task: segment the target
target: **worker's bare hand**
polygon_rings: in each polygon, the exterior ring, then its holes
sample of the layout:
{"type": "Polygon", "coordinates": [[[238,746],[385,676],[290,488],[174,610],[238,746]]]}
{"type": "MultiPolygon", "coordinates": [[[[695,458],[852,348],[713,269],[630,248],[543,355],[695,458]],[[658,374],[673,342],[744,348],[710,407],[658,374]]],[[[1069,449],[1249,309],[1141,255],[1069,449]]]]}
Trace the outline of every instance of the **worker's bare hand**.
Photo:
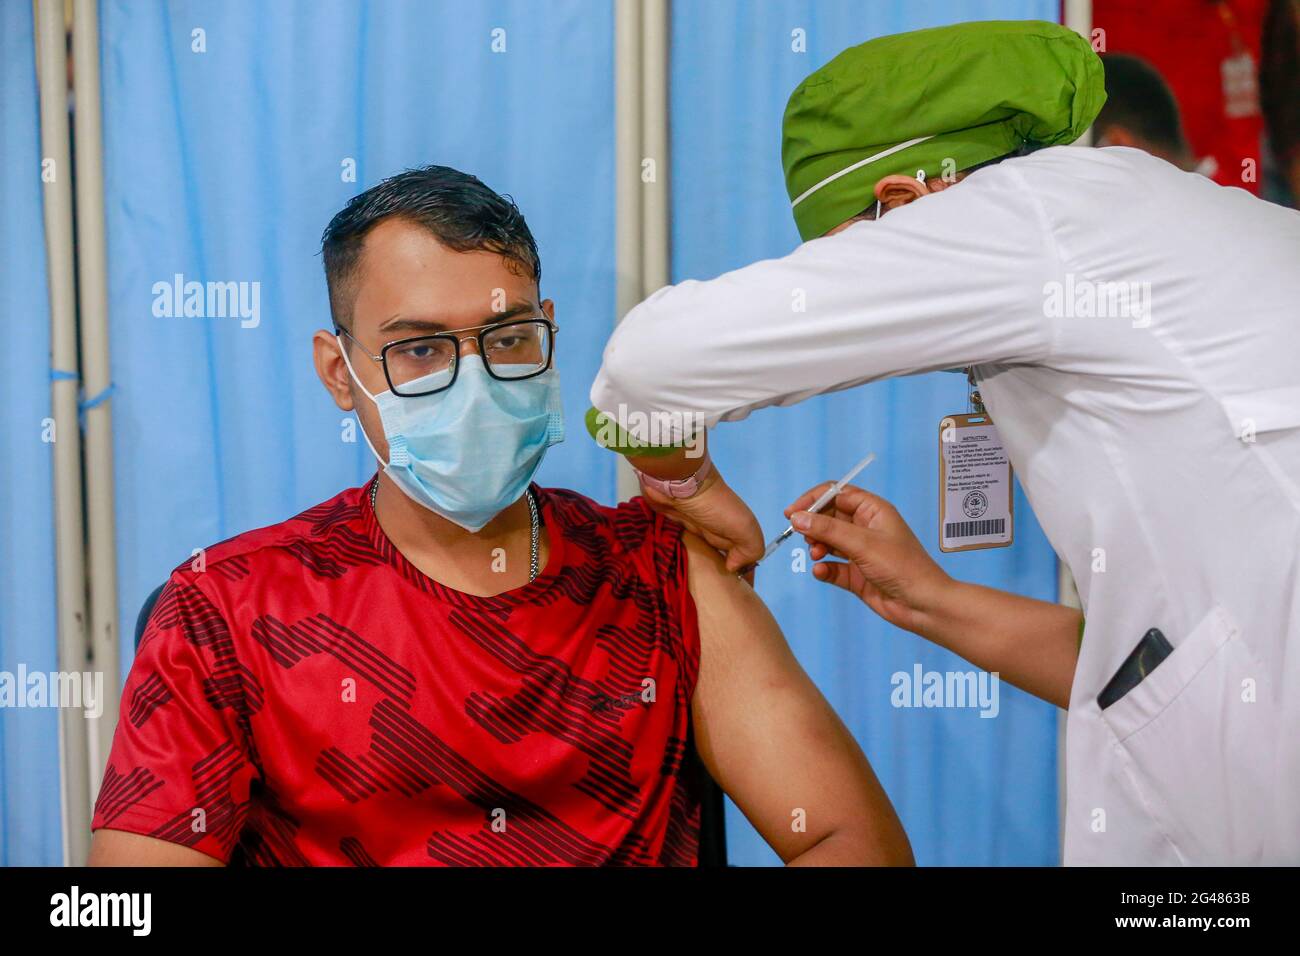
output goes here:
{"type": "MultiPolygon", "coordinates": [[[[727,569],[735,573],[755,562],[762,554],[764,546],[761,527],[749,507],[725,482],[715,468],[702,482],[698,491],[689,498],[673,499],[647,488],[642,488],[642,493],[653,509],[681,523],[725,556],[727,569]]],[[[751,570],[745,577],[752,585],[754,576],[751,570]]]]}
{"type": "Polygon", "coordinates": [[[939,607],[952,579],[937,565],[889,501],[849,484],[820,515],[805,511],[829,485],[825,482],[799,497],[784,513],[809,544],[815,578],[853,592],[882,618],[904,629],[919,632],[925,624],[926,616],[939,607]],[[826,561],[827,556],[845,559],[841,561],[826,561]]]}

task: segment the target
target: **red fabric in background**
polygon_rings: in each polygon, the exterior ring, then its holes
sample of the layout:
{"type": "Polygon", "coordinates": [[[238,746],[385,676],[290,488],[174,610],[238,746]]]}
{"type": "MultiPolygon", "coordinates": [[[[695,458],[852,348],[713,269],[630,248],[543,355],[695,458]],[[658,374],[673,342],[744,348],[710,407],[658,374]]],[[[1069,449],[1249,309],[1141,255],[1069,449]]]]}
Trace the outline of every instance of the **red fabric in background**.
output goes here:
{"type": "MultiPolygon", "coordinates": [[[[1105,53],[1127,53],[1146,59],[1166,78],[1178,102],[1186,135],[1197,160],[1212,156],[1217,164],[1212,178],[1223,185],[1238,186],[1258,195],[1260,191],[1263,120],[1257,106],[1252,116],[1226,116],[1221,66],[1236,50],[1231,29],[1226,25],[1215,0],[1093,0],[1093,27],[1105,30],[1105,53]],[[1242,181],[1242,162],[1247,159],[1255,160],[1255,182],[1242,181]]],[[[1224,0],[1231,12],[1242,47],[1251,54],[1257,73],[1260,57],[1262,27],[1268,5],[1267,0],[1224,0]]]]}

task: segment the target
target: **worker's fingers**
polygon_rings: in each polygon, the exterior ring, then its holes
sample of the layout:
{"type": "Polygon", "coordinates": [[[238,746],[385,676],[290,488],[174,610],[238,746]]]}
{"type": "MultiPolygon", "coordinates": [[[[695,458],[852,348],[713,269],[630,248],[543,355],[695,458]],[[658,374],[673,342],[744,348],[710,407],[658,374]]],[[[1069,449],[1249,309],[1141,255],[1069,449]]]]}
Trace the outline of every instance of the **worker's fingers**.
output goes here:
{"type": "Polygon", "coordinates": [[[828,562],[824,561],[813,565],[813,575],[818,580],[851,591],[853,590],[852,583],[853,565],[845,562],[828,562]]]}
{"type": "Polygon", "coordinates": [[[686,525],[689,529],[690,523],[685,516],[678,511],[670,500],[654,497],[648,492],[643,492],[642,496],[652,510],[680,524],[686,525]]]}
{"type": "MultiPolygon", "coordinates": [[[[846,517],[852,517],[864,504],[873,509],[888,509],[892,507],[886,500],[857,486],[849,484],[844,486],[831,504],[820,513],[830,514],[832,508],[846,517]]],[[[796,511],[807,510],[826,490],[833,483],[828,481],[809,489],[783,511],[787,519],[796,511]]]]}
{"type": "Polygon", "coordinates": [[[688,528],[708,544],[723,555],[727,554],[731,547],[732,543],[728,538],[715,534],[704,528],[688,528]]]}
{"type": "Polygon", "coordinates": [[[729,531],[730,543],[725,564],[729,571],[738,572],[761,559],[765,548],[761,527],[755,517],[746,509],[747,520],[743,521],[735,531],[729,531]]]}
{"type": "Polygon", "coordinates": [[[727,551],[725,566],[730,572],[738,572],[747,567],[754,564],[762,557],[763,549],[760,538],[758,547],[745,543],[738,543],[727,551]]]}
{"type": "Polygon", "coordinates": [[[699,535],[704,540],[722,555],[724,559],[724,566],[729,572],[738,574],[753,587],[755,572],[755,558],[749,556],[750,550],[739,550],[733,541],[712,534],[705,531],[699,535]]]}
{"type": "Polygon", "coordinates": [[[807,538],[824,544],[851,560],[855,560],[865,556],[869,541],[869,532],[865,527],[831,516],[811,513],[806,511],[796,511],[791,516],[791,524],[807,538]]]}
{"type": "MultiPolygon", "coordinates": [[[[863,526],[879,527],[881,518],[889,522],[902,521],[888,501],[857,486],[845,485],[831,502],[822,508],[819,514],[863,526]]],[[[787,518],[797,511],[808,510],[832,483],[824,482],[805,493],[786,510],[787,518]]]]}
{"type": "Polygon", "coordinates": [[[851,520],[858,524],[869,525],[872,519],[878,516],[892,517],[895,511],[891,503],[881,497],[854,485],[845,485],[835,497],[835,511],[852,516],[851,520]]]}
{"type": "Polygon", "coordinates": [[[805,492],[784,510],[784,514],[788,519],[793,512],[801,510],[807,510],[814,502],[822,494],[830,487],[832,481],[824,481],[805,492]]]}
{"type": "Polygon", "coordinates": [[[717,472],[705,478],[695,494],[686,498],[674,499],[643,485],[641,493],[652,509],[680,523],[724,556],[726,568],[732,572],[740,572],[761,558],[764,548],[762,529],[749,507],[725,482],[717,472]]]}
{"type": "Polygon", "coordinates": [[[805,536],[804,540],[808,544],[809,550],[809,555],[814,561],[818,561],[828,556],[844,559],[845,555],[821,542],[816,541],[805,536]]]}

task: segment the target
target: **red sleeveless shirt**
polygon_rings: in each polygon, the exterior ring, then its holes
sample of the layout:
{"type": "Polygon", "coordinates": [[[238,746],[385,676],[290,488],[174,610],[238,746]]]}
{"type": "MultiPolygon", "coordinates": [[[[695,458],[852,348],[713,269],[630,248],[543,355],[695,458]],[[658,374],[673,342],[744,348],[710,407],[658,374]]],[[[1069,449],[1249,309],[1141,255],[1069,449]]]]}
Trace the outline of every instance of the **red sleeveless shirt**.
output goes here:
{"type": "Polygon", "coordinates": [[[124,689],[121,714],[92,824],[182,843],[226,862],[272,865],[695,865],[697,858],[700,795],[689,762],[690,703],[698,671],[699,638],[680,529],[637,499],[610,509],[570,491],[534,487],[551,546],[547,565],[532,583],[494,597],[477,597],[442,586],[412,566],[384,535],[361,488],[353,488],[281,524],[238,535],[174,571],[154,608],[124,689]]]}

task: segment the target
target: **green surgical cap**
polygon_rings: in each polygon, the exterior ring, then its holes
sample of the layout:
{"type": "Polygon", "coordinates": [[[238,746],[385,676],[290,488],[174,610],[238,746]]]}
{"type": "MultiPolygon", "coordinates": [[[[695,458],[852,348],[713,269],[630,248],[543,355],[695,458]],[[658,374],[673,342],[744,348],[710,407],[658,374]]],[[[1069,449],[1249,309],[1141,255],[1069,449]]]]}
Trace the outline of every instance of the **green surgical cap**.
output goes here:
{"type": "Polygon", "coordinates": [[[873,205],[875,183],[890,174],[940,176],[1007,155],[1024,146],[1034,148],[1073,142],[1088,128],[1105,101],[1103,66],[1087,40],[1067,27],[1041,21],[990,21],[959,24],[878,38],[846,50],[804,80],[791,95],[784,114],[782,161],[796,223],[803,240],[818,237],[873,205]]]}

